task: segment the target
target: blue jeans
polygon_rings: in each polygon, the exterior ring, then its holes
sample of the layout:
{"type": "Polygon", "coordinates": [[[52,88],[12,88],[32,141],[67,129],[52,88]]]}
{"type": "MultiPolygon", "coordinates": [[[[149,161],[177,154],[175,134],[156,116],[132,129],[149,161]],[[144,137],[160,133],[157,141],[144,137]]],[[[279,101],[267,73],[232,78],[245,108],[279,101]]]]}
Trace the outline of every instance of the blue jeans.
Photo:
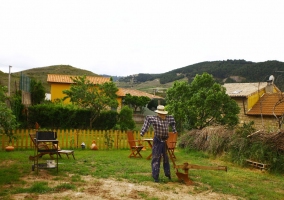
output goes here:
{"type": "Polygon", "coordinates": [[[152,160],[151,164],[152,168],[152,176],[156,181],[159,177],[160,167],[161,158],[163,157],[163,165],[164,173],[166,177],[170,177],[170,167],[169,160],[168,156],[167,151],[166,141],[161,141],[157,138],[155,136],[153,140],[152,155],[152,160]]]}

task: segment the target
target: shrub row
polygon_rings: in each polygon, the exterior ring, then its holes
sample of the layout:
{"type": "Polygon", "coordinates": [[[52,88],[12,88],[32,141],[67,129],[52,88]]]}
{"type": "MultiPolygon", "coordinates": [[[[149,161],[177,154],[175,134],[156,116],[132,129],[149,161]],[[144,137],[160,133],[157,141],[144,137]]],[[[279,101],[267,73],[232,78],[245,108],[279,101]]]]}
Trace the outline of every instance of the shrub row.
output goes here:
{"type": "MultiPolygon", "coordinates": [[[[91,114],[89,110],[85,109],[80,109],[70,106],[64,106],[60,104],[37,104],[39,105],[30,106],[26,114],[25,120],[21,122],[23,128],[34,128],[37,122],[41,128],[52,129],[68,129],[72,128],[77,129],[90,129],[90,118],[91,114]]],[[[116,124],[118,119],[118,115],[117,111],[107,111],[101,112],[100,116],[92,123],[92,128],[96,130],[108,130],[113,128],[116,124]]]]}

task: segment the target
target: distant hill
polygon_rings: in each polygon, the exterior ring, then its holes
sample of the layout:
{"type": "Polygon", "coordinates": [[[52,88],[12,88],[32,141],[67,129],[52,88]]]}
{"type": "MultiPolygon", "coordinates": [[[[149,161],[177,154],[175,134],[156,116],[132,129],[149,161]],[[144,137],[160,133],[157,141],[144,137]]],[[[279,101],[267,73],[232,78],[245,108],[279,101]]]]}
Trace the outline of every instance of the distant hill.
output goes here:
{"type": "Polygon", "coordinates": [[[113,76],[104,74],[100,74],[100,76],[107,77],[112,77],[113,81],[117,81],[122,78],[125,78],[122,76],[113,76]]]}
{"type": "MultiPolygon", "coordinates": [[[[28,78],[33,78],[38,81],[41,81],[47,92],[50,92],[50,87],[48,83],[47,82],[47,74],[58,74],[79,75],[100,76],[90,71],[85,70],[73,67],[69,65],[53,65],[55,66],[50,66],[44,67],[34,68],[22,71],[21,72],[11,73],[11,92],[15,91],[18,87],[21,74],[25,74],[23,75],[30,77],[28,78]]],[[[8,85],[8,74],[0,71],[0,84],[3,85],[8,85]]]]}
{"type": "Polygon", "coordinates": [[[189,82],[193,80],[196,74],[201,74],[205,72],[212,74],[216,81],[221,84],[225,83],[242,82],[262,82],[268,80],[270,75],[274,75],[275,79],[275,83],[283,92],[284,88],[284,63],[277,61],[269,61],[256,63],[248,61],[242,60],[228,60],[224,61],[203,62],[176,69],[162,74],[140,74],[133,76],[129,76],[119,79],[119,82],[122,82],[138,84],[145,82],[159,79],[161,84],[165,84],[170,83],[177,80],[183,79],[187,79],[189,82]]]}
{"type": "MultiPolygon", "coordinates": [[[[267,81],[270,75],[274,75],[275,79],[275,85],[284,92],[284,63],[277,61],[269,61],[256,63],[243,60],[227,60],[225,61],[221,61],[203,62],[176,69],[162,74],[146,74],[138,73],[140,74],[125,77],[111,76],[116,83],[118,87],[130,87],[150,93],[155,93],[158,95],[163,96],[164,91],[168,88],[171,87],[174,81],[179,80],[192,81],[196,74],[201,74],[205,72],[212,74],[216,81],[221,84],[225,83],[240,82],[262,82],[267,81]]],[[[108,75],[99,75],[89,71],[73,67],[69,65],[54,65],[56,66],[51,66],[35,68],[11,74],[11,92],[15,91],[19,83],[21,73],[32,78],[34,78],[41,81],[48,92],[50,91],[50,87],[47,82],[47,74],[57,74],[80,75],[100,76],[111,77],[108,75]]],[[[0,85],[8,85],[8,74],[0,71],[0,85]]]]}

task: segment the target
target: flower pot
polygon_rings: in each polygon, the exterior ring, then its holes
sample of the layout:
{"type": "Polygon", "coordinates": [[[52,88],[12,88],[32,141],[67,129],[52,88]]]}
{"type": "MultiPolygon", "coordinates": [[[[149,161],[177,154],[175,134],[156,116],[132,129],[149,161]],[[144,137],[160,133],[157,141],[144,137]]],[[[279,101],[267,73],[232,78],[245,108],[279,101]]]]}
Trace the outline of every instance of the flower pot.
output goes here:
{"type": "Polygon", "coordinates": [[[8,146],[4,149],[6,149],[6,151],[10,152],[8,151],[13,151],[14,149],[14,147],[12,146],[8,146]]]}

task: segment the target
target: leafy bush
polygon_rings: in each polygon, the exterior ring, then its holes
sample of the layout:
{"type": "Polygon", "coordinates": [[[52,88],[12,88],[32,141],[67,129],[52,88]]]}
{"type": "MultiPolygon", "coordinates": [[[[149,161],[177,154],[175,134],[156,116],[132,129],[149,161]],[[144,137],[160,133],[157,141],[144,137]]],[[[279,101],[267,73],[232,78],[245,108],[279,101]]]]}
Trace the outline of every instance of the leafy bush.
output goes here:
{"type": "Polygon", "coordinates": [[[9,138],[8,143],[10,144],[14,138],[15,140],[16,138],[16,137],[12,131],[18,127],[18,123],[17,123],[15,115],[13,115],[12,110],[8,108],[6,104],[2,102],[0,102],[0,134],[4,134],[5,135],[9,138]]]}
{"type": "Polygon", "coordinates": [[[235,134],[232,137],[230,142],[229,147],[230,160],[235,163],[237,163],[241,165],[244,165],[246,161],[246,159],[250,158],[251,151],[252,145],[248,137],[247,136],[253,133],[255,130],[253,127],[254,122],[249,122],[248,124],[244,123],[242,127],[238,127],[236,130],[235,134]]]}
{"type": "Polygon", "coordinates": [[[135,123],[132,116],[133,116],[133,110],[127,106],[124,106],[121,110],[119,116],[118,125],[117,123],[116,129],[125,130],[123,131],[129,130],[133,130],[135,127],[135,123]]]}
{"type": "Polygon", "coordinates": [[[111,129],[116,125],[117,121],[118,113],[115,111],[111,111],[105,111],[101,112],[100,116],[95,120],[92,127],[96,130],[109,130],[111,129]]]}
{"type": "MultiPolygon", "coordinates": [[[[37,121],[41,128],[54,129],[68,129],[72,128],[77,129],[88,129],[90,126],[90,120],[91,112],[87,109],[80,109],[76,107],[68,105],[56,104],[46,103],[48,104],[40,104],[29,107],[28,112],[28,127],[33,127],[37,121]]],[[[113,128],[117,122],[117,117],[118,113],[115,111],[103,111],[100,115],[93,123],[93,127],[97,130],[108,130],[113,128]]]]}

